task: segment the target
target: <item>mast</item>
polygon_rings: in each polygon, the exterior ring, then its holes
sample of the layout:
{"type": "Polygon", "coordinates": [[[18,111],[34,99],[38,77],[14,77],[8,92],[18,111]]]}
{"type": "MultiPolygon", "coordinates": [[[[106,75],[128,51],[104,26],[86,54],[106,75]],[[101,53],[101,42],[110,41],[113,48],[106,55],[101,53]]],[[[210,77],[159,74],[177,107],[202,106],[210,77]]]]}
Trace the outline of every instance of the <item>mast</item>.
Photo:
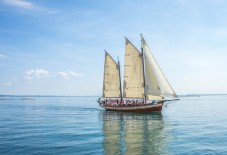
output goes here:
{"type": "Polygon", "coordinates": [[[121,74],[120,67],[119,56],[118,59],[118,65],[119,75],[120,89],[120,93],[121,101],[123,99],[122,95],[122,91],[121,80],[121,74]]]}
{"type": "Polygon", "coordinates": [[[146,90],[145,85],[146,87],[145,78],[145,63],[144,58],[143,45],[143,37],[141,32],[141,47],[142,59],[142,63],[143,73],[144,87],[144,94],[145,102],[146,104],[147,95],[146,94],[146,90]]]}
{"type": "Polygon", "coordinates": [[[103,88],[102,97],[106,96],[104,95],[105,87],[105,77],[106,71],[105,67],[107,59],[106,61],[106,55],[108,54],[106,50],[104,50],[105,52],[105,57],[104,64],[104,68],[103,81],[103,88]]]}

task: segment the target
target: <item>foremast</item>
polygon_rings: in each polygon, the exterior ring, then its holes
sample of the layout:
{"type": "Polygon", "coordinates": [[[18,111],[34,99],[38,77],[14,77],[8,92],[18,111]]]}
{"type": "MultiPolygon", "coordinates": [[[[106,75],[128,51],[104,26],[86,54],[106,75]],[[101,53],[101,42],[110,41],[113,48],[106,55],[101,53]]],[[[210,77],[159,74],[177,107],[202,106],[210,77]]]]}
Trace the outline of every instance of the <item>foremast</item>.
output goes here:
{"type": "Polygon", "coordinates": [[[118,65],[119,75],[120,89],[120,99],[121,97],[120,102],[123,100],[122,89],[121,78],[121,74],[120,65],[119,56],[118,58],[118,65]]]}

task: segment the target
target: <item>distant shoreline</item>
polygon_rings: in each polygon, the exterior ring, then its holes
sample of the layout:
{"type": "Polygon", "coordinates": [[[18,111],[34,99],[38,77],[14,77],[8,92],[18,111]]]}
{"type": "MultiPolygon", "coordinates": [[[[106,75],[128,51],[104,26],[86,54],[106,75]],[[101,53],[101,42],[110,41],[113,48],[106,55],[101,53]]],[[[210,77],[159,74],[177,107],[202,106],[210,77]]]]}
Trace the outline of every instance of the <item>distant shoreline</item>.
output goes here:
{"type": "Polygon", "coordinates": [[[98,95],[96,96],[73,96],[69,95],[71,96],[65,95],[0,95],[0,97],[100,97],[98,95]]]}
{"type": "MultiPolygon", "coordinates": [[[[79,96],[75,95],[76,96],[70,95],[0,95],[0,97],[100,97],[100,95],[90,95],[86,96],[78,95],[79,96]]],[[[192,97],[207,96],[212,96],[216,95],[214,96],[223,95],[227,95],[227,94],[182,94],[177,96],[182,97],[192,97]]]]}

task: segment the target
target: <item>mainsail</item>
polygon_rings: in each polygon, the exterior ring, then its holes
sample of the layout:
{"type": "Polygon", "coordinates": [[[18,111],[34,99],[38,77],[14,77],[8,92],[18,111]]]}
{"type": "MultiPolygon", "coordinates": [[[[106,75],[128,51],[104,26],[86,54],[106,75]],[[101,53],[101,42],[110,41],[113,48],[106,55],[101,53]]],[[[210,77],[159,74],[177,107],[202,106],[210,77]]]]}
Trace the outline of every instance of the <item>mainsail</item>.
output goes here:
{"type": "Polygon", "coordinates": [[[126,98],[143,98],[144,96],[144,84],[143,75],[142,60],[142,56],[141,54],[130,41],[126,38],[125,52],[125,56],[124,75],[124,80],[123,97],[126,98]]]}
{"type": "Polygon", "coordinates": [[[103,97],[110,97],[108,98],[115,97],[120,97],[120,86],[119,71],[119,67],[118,65],[113,59],[106,51],[105,53],[105,57],[104,72],[103,89],[103,97]]]}
{"type": "Polygon", "coordinates": [[[147,95],[169,97],[176,97],[176,94],[170,85],[160,68],[145,41],[142,36],[142,45],[145,70],[144,77],[145,75],[145,82],[146,86],[145,87],[145,91],[147,95]]]}

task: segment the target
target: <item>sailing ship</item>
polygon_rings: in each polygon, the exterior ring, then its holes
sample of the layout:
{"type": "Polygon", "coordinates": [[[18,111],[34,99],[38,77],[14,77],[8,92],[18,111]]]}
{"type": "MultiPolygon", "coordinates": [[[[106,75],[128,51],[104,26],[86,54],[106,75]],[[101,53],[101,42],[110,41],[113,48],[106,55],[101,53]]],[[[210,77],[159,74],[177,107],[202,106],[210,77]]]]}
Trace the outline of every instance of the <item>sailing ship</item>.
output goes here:
{"type": "Polygon", "coordinates": [[[177,96],[173,89],[167,80],[155,59],[141,33],[141,51],[139,51],[126,37],[125,48],[124,77],[123,82],[123,92],[122,90],[122,86],[120,64],[119,59],[117,63],[105,50],[104,76],[103,81],[103,92],[102,97],[100,97],[98,101],[99,105],[107,110],[124,111],[135,111],[139,112],[146,111],[161,111],[163,106],[164,102],[169,101],[178,100],[177,96]]]}

